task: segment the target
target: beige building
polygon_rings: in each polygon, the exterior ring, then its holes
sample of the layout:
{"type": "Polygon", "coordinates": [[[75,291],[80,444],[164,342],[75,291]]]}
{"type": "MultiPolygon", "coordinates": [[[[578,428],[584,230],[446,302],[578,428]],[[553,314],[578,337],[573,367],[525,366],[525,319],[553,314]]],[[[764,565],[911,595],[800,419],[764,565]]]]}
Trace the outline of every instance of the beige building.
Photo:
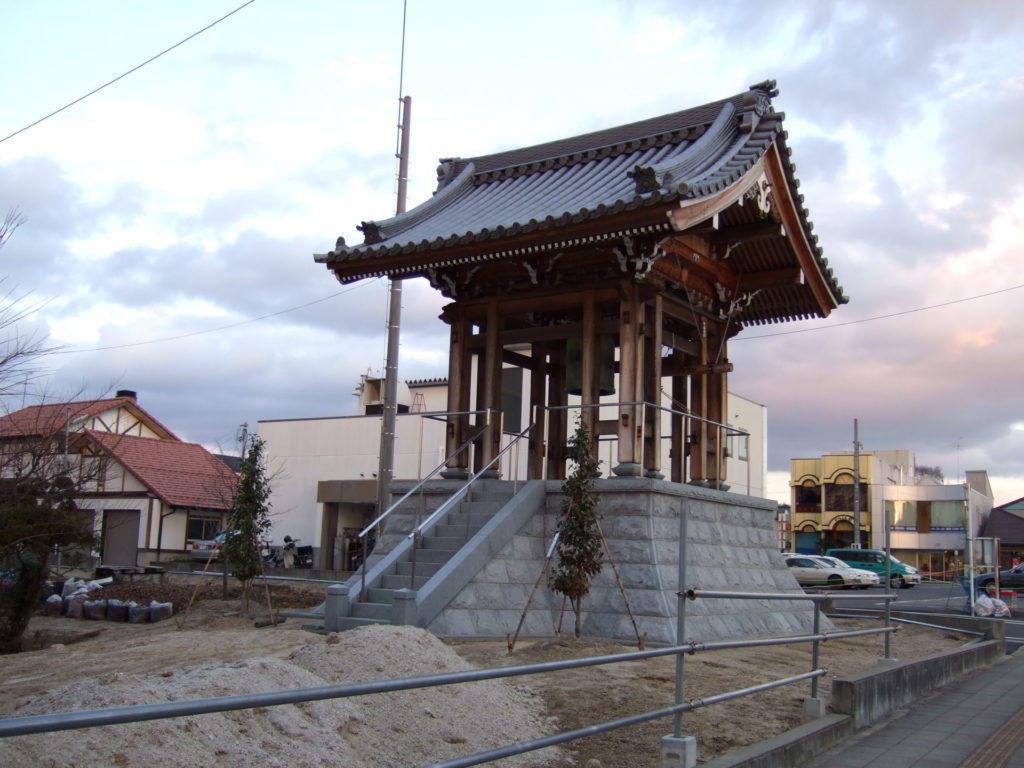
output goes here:
{"type": "Polygon", "coordinates": [[[852,546],[855,528],[861,531],[860,547],[880,549],[885,546],[885,521],[889,520],[889,545],[898,559],[923,571],[949,571],[961,558],[968,538],[976,535],[993,506],[993,496],[986,471],[967,471],[963,482],[943,483],[941,478],[917,466],[913,452],[907,450],[861,451],[857,457],[859,488],[855,485],[854,453],[850,451],[831,453],[818,458],[791,460],[792,516],[788,547],[797,552],[818,553],[828,549],[852,546]]]}

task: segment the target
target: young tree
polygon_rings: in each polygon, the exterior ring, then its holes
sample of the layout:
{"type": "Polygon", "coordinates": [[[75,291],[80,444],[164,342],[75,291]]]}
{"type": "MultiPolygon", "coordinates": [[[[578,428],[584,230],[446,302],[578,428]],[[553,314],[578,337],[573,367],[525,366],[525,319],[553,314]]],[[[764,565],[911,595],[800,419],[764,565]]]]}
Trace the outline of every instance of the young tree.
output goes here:
{"type": "Polygon", "coordinates": [[[267,475],[265,463],[265,443],[259,436],[253,438],[242,459],[239,480],[234,492],[231,511],[228,518],[225,546],[225,559],[235,577],[242,583],[243,593],[247,602],[253,580],[262,573],[261,560],[262,543],[270,527],[269,512],[270,481],[267,475]]]}
{"type": "Polygon", "coordinates": [[[600,465],[594,455],[590,433],[585,423],[580,419],[569,443],[569,457],[575,466],[562,485],[563,501],[557,529],[559,536],[556,548],[557,562],[550,575],[549,584],[553,590],[564,595],[570,600],[575,616],[575,637],[580,638],[582,601],[589,592],[592,580],[603,568],[602,541],[599,526],[599,498],[594,489],[594,479],[600,465]]]}

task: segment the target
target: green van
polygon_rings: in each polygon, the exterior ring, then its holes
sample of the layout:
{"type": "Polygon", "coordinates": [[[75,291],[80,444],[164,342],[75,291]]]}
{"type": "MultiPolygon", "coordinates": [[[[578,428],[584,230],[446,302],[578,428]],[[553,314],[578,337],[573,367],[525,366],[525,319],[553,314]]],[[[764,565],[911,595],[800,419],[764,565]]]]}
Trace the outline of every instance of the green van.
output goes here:
{"type": "MultiPolygon", "coordinates": [[[[868,549],[828,549],[824,555],[842,560],[853,567],[871,571],[879,575],[884,581],[886,568],[886,556],[884,551],[868,549]]],[[[921,577],[917,569],[903,563],[894,557],[890,556],[890,583],[893,588],[909,588],[921,583],[921,577]]]]}

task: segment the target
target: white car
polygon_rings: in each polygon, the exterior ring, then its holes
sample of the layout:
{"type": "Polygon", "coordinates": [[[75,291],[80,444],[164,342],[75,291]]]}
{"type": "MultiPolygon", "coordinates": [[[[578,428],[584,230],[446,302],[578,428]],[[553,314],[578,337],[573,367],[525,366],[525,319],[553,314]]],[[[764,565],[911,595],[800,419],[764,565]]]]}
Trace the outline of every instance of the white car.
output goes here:
{"type": "MultiPolygon", "coordinates": [[[[818,556],[802,555],[797,554],[785,556],[785,563],[792,571],[798,583],[804,587],[813,587],[835,589],[872,586],[865,575],[858,574],[855,569],[842,568],[829,565],[822,561],[818,556]]],[[[874,583],[877,583],[877,577],[874,577],[874,583]]]]}
{"type": "Polygon", "coordinates": [[[872,586],[876,586],[881,583],[881,579],[878,574],[868,570],[855,568],[848,563],[837,558],[821,555],[814,557],[829,566],[854,572],[855,576],[858,580],[853,586],[860,589],[866,589],[872,586]]]}

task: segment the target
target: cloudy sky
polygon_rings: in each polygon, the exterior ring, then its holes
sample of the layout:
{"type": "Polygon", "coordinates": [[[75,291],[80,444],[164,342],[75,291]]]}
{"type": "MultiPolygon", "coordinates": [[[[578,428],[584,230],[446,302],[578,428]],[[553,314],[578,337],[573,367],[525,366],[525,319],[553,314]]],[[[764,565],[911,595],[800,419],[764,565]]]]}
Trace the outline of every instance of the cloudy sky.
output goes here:
{"type": "MultiPolygon", "coordinates": [[[[0,105],[0,213],[16,207],[26,220],[0,253],[4,290],[36,310],[17,328],[61,347],[44,382],[51,395],[137,390],[142,405],[185,439],[230,452],[243,421],[353,414],[359,374],[383,368],[387,284],[378,280],[341,287],[312,254],[330,250],[339,234],[359,243],[358,222],[393,214],[399,93],[413,96],[410,207],[431,196],[438,158],[495,152],[630,122],[723,98],[768,78],[776,78],[798,176],[821,245],[850,301],[827,320],[759,327],[744,332],[731,344],[731,390],[768,407],[770,496],[786,501],[789,459],[852,448],[854,418],[865,450],[911,448],[920,464],[942,467],[948,482],[975,468],[990,472],[997,505],[1024,496],[1024,272],[1020,250],[1024,237],[1024,69],[1024,4],[983,0],[808,2],[561,0],[486,3],[475,0],[409,0],[402,83],[402,0],[253,0],[225,20],[58,114],[26,128],[241,7],[244,0],[42,1],[8,5],[0,31],[0,63],[6,73],[0,105]]],[[[447,330],[436,317],[443,300],[415,280],[404,291],[400,375],[406,379],[445,376],[447,330]]]]}

